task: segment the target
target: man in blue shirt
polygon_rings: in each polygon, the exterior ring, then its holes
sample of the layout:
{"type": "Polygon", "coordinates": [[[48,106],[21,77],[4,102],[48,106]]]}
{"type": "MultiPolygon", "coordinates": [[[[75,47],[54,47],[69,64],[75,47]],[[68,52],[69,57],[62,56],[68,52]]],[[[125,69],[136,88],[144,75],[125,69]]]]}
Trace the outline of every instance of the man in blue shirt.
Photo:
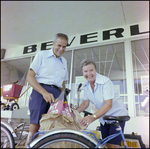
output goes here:
{"type": "MultiPolygon", "coordinates": [[[[79,113],[85,110],[89,105],[90,101],[95,104],[96,109],[98,109],[93,115],[87,116],[81,119],[80,123],[87,126],[91,123],[97,119],[99,119],[101,126],[101,130],[102,138],[104,138],[108,136],[109,135],[116,133],[116,127],[111,125],[108,125],[106,120],[103,120],[103,117],[106,113],[106,115],[119,116],[123,116],[127,115],[128,112],[124,105],[122,100],[114,88],[114,86],[112,82],[108,77],[101,75],[96,72],[96,66],[95,62],[91,60],[86,58],[81,63],[81,67],[84,78],[87,80],[84,85],[84,99],[83,101],[77,110],[79,113]]],[[[105,143],[108,148],[118,148],[121,144],[121,136],[119,136],[114,139],[110,140],[109,143],[105,143]]],[[[122,130],[124,130],[125,121],[121,125],[122,130]]]]}
{"type": "Polygon", "coordinates": [[[39,126],[40,128],[39,122],[43,114],[47,113],[51,103],[56,99],[65,88],[65,81],[68,80],[67,62],[65,58],[61,55],[65,52],[68,41],[68,36],[64,34],[60,33],[59,33],[55,35],[55,38],[53,42],[53,48],[49,50],[39,51],[36,55],[30,67],[29,71],[27,75],[27,80],[29,83],[33,88],[32,92],[29,98],[30,121],[30,125],[28,138],[26,144],[27,145],[29,138],[33,138],[32,137],[37,131],[38,133],[39,126]]]}

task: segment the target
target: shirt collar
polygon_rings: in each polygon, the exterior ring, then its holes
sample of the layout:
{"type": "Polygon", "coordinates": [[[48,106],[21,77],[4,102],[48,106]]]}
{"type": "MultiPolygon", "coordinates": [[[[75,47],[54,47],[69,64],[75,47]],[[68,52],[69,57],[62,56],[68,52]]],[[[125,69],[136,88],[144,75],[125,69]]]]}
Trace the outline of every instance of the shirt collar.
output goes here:
{"type": "Polygon", "coordinates": [[[103,76],[97,73],[96,74],[96,79],[95,83],[100,84],[104,84],[104,81],[103,76]]]}
{"type": "MultiPolygon", "coordinates": [[[[95,84],[104,84],[104,80],[102,75],[101,75],[96,72],[96,77],[95,84]]],[[[87,86],[89,83],[87,80],[84,84],[84,86],[87,86]]]]}
{"type": "MultiPolygon", "coordinates": [[[[54,56],[53,48],[52,47],[49,51],[48,56],[47,54],[47,58],[53,56],[56,58],[55,54],[54,56]]],[[[62,57],[61,55],[59,58],[63,63],[62,57]]]]}

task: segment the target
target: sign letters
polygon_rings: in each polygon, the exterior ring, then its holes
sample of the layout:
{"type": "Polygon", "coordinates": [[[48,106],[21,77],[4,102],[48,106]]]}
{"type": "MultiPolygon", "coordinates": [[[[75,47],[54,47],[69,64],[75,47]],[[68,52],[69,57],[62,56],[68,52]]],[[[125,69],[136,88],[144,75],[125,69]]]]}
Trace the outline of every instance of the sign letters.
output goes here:
{"type": "MultiPolygon", "coordinates": [[[[50,50],[51,48],[52,45],[53,47],[53,41],[49,41],[51,42],[42,43],[41,46],[41,50],[50,50]],[[48,47],[49,47],[49,48],[48,49],[48,47]]],[[[67,46],[70,46],[74,40],[75,38],[74,36],[72,40],[69,45],[67,42],[67,46]]]]}
{"type": "Polygon", "coordinates": [[[81,37],[80,40],[80,44],[90,43],[93,42],[97,42],[97,40],[88,41],[88,39],[98,37],[97,35],[95,36],[89,36],[92,35],[98,34],[98,32],[94,32],[96,33],[92,33],[79,36],[81,37]]]}
{"type": "Polygon", "coordinates": [[[36,46],[37,48],[37,45],[32,45],[24,47],[23,55],[24,54],[31,53],[36,51],[37,50],[36,46]]]}
{"type": "MultiPolygon", "coordinates": [[[[136,25],[130,25],[128,28],[128,31],[131,33],[126,35],[125,33],[127,30],[126,28],[121,27],[108,30],[99,31],[95,32],[87,33],[88,34],[83,34],[71,37],[70,43],[67,44],[67,47],[71,47],[83,45],[92,43],[96,43],[105,41],[118,39],[121,38],[127,38],[127,36],[135,36],[143,34],[149,33],[149,31],[145,31],[143,32],[139,30],[139,24],[134,24],[136,25]],[[113,39],[109,39],[112,37],[113,37],[113,39]],[[100,36],[101,35],[103,36],[100,36]]],[[[36,52],[37,50],[37,44],[32,44],[34,45],[25,46],[23,50],[23,54],[27,54],[36,52]]],[[[53,40],[50,41],[41,43],[40,51],[41,50],[48,50],[52,48],[53,46],[53,40]]]]}
{"type": "Polygon", "coordinates": [[[139,29],[139,25],[132,25],[134,26],[130,26],[131,36],[141,34],[149,33],[149,31],[145,32],[141,32],[140,34],[139,29]]]}
{"type": "Polygon", "coordinates": [[[51,42],[42,43],[41,46],[41,50],[47,50],[51,49],[52,44],[53,46],[53,41],[49,41],[51,42]],[[47,48],[48,46],[49,48],[47,48]],[[49,47],[49,46],[50,46],[51,47],[49,47]]]}
{"type": "Polygon", "coordinates": [[[116,28],[118,29],[106,30],[108,31],[103,31],[103,40],[107,40],[111,38],[109,37],[113,35],[117,38],[124,37],[122,34],[124,31],[124,29],[122,28],[116,28]],[[115,31],[115,33],[111,34],[111,31],[115,31]]]}
{"type": "MultiPolygon", "coordinates": [[[[102,31],[102,36],[103,41],[108,40],[110,40],[110,37],[113,36],[116,38],[122,38],[124,37],[122,33],[125,31],[124,28],[116,28],[114,29],[102,31]]],[[[91,43],[98,42],[98,32],[94,32],[92,33],[81,35],[80,36],[80,45],[82,44],[86,44],[91,43]]],[[[137,24],[138,25],[134,25],[130,26],[130,32],[131,36],[142,34],[149,33],[149,31],[144,32],[140,32],[139,29],[139,25],[137,24]]],[[[23,55],[24,54],[31,53],[36,51],[37,49],[37,45],[32,45],[24,47],[23,55]]],[[[41,43],[41,49],[39,50],[47,50],[51,49],[51,48],[53,45],[53,41],[49,41],[47,42],[41,43]]],[[[74,36],[71,41],[70,44],[68,42],[67,47],[70,46],[71,46],[71,45],[75,39],[77,37],[75,36],[74,36]]]]}

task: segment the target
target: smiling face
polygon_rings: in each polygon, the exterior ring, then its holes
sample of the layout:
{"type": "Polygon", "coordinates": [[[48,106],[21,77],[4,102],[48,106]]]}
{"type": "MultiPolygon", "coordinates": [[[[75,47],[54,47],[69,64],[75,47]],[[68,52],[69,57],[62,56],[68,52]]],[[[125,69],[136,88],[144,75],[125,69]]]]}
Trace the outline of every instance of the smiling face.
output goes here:
{"type": "Polygon", "coordinates": [[[57,38],[57,40],[55,41],[53,41],[53,50],[54,54],[56,57],[57,59],[59,57],[65,52],[67,44],[67,40],[64,38],[57,38]]]}
{"type": "Polygon", "coordinates": [[[93,64],[89,64],[87,65],[86,65],[82,67],[82,71],[84,78],[90,82],[90,84],[91,84],[95,83],[96,77],[96,70],[94,65],[93,64]]]}

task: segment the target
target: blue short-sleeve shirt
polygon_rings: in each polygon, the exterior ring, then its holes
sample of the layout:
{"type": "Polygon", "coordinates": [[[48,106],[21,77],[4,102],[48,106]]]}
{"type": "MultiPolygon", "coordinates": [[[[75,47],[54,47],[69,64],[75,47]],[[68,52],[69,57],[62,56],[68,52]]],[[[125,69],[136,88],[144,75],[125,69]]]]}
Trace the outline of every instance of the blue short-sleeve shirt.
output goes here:
{"type": "Polygon", "coordinates": [[[30,69],[33,69],[36,74],[36,76],[35,77],[38,83],[42,83],[51,85],[55,85],[61,88],[62,88],[62,85],[63,81],[69,80],[68,79],[67,62],[65,58],[62,56],[61,56],[58,58],[57,59],[53,52],[53,49],[49,50],[39,51],[36,55],[31,65],[30,64],[30,69]]]}
{"type": "MultiPolygon", "coordinates": [[[[85,82],[84,87],[84,100],[89,100],[94,104],[97,109],[99,109],[105,104],[105,100],[113,99],[112,108],[104,115],[121,116],[127,115],[128,112],[122,100],[115,89],[113,84],[111,80],[107,77],[96,73],[96,77],[94,93],[92,90],[89,82],[87,81],[85,82]]],[[[103,115],[100,119],[99,117],[100,124],[101,122],[104,126],[104,124],[106,120],[103,120],[103,115]]]]}

